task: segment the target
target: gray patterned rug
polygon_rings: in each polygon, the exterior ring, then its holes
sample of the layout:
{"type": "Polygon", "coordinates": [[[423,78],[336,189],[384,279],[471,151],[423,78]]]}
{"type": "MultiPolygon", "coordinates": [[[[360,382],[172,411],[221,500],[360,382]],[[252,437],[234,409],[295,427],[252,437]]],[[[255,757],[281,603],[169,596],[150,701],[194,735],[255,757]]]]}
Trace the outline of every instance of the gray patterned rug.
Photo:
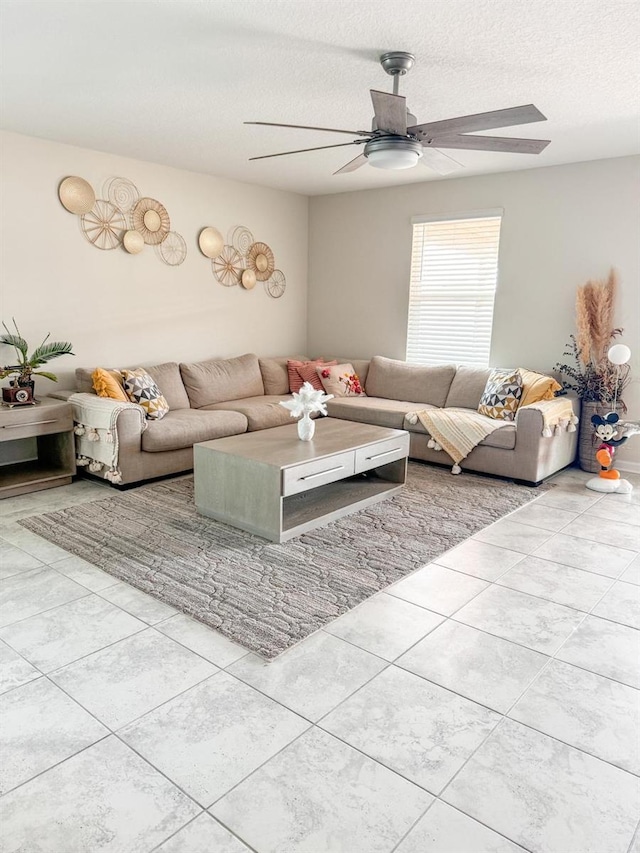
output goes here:
{"type": "Polygon", "coordinates": [[[447,469],[411,462],[407,487],[394,497],[283,544],[275,544],[197,514],[193,503],[193,477],[178,478],[55,512],[23,519],[21,525],[98,567],[190,615],[265,658],[273,658],[362,601],[425,564],[499,518],[529,502],[542,491],[468,473],[453,477],[447,469]]]}

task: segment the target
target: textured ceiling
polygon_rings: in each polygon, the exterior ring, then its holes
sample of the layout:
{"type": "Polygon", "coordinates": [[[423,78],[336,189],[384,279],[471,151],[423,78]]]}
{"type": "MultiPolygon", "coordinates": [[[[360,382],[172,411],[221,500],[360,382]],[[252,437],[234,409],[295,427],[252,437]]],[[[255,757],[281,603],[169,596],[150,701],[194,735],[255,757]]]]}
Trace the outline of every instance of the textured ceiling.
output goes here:
{"type": "Polygon", "coordinates": [[[437,177],[423,166],[397,173],[365,167],[353,174],[331,175],[361,149],[353,147],[248,163],[249,156],[347,141],[346,137],[294,130],[243,126],[244,119],[361,129],[370,127],[372,112],[368,89],[391,89],[392,81],[377,64],[379,54],[388,50],[409,50],[417,55],[416,66],[400,85],[420,123],[534,102],[550,120],[495,133],[552,139],[552,143],[540,156],[463,151],[449,152],[466,167],[455,175],[469,175],[625,155],[640,151],[638,116],[640,5],[634,0],[312,0],[125,0],[1,0],[3,87],[2,125],[5,129],[183,168],[308,194],[330,193],[430,180],[437,177]]]}

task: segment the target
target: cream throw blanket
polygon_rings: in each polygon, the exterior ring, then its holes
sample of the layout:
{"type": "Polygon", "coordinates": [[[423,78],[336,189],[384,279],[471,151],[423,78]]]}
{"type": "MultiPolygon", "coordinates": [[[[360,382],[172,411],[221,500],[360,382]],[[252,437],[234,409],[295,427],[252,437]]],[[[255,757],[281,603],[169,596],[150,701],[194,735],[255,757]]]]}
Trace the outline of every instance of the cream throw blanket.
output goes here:
{"type": "MultiPolygon", "coordinates": [[[[453,460],[452,474],[461,474],[460,462],[482,441],[493,432],[513,422],[501,420],[493,420],[472,410],[452,407],[448,408],[423,410],[407,414],[406,419],[411,424],[421,423],[429,435],[428,447],[438,451],[444,449],[453,460]]],[[[549,401],[541,401],[522,408],[541,411],[543,422],[542,436],[547,437],[560,433],[564,429],[575,432],[578,419],[574,413],[570,400],[556,398],[549,401]]]]}
{"type": "Polygon", "coordinates": [[[119,483],[123,480],[118,467],[119,444],[116,426],[119,415],[123,411],[133,409],[139,413],[142,432],[146,427],[146,417],[142,407],[133,403],[126,403],[88,393],[75,393],[68,398],[73,407],[75,425],[74,430],[76,437],[76,464],[81,467],[85,466],[93,473],[98,473],[105,469],[104,478],[114,483],[119,483]]]}

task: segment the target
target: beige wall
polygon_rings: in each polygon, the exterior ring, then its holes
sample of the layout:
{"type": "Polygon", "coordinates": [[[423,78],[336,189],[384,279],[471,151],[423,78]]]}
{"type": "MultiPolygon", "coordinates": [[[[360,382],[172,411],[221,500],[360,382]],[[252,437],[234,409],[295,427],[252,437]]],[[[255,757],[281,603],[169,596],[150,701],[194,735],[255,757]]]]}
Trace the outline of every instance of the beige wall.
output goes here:
{"type": "MultiPolygon", "coordinates": [[[[308,201],[306,197],[9,133],[0,136],[2,203],[1,246],[2,319],[15,316],[25,337],[34,345],[50,330],[54,339],[72,340],[77,358],[65,357],[51,363],[51,370],[61,377],[60,385],[70,386],[75,366],[148,364],[165,360],[186,361],[253,351],[264,355],[303,351],[306,346],[308,201]],[[102,252],[89,244],[79,229],[79,220],[62,207],[57,196],[58,183],[67,175],[82,175],[98,191],[111,176],[126,176],[146,195],[159,199],[168,209],[172,225],[187,241],[188,253],[184,264],[171,268],[160,261],[151,246],[135,257],[120,249],[102,252]],[[250,227],[255,237],[273,247],[277,267],[285,272],[288,288],[281,299],[270,298],[259,283],[253,291],[219,285],[212,275],[210,262],[197,249],[197,234],[203,226],[214,225],[224,234],[238,223],[250,227]]],[[[11,357],[11,350],[2,349],[0,362],[11,357]]],[[[43,392],[50,386],[48,380],[39,380],[43,392]]]]}
{"type": "MultiPolygon", "coordinates": [[[[625,327],[624,341],[632,348],[634,384],[626,396],[632,417],[640,418],[640,248],[640,160],[639,156],[476,177],[452,179],[394,188],[310,198],[309,287],[309,349],[314,352],[345,352],[364,357],[377,353],[397,358],[405,357],[412,215],[454,213],[493,208],[504,208],[500,250],[500,276],[496,299],[490,364],[548,370],[562,357],[565,342],[574,330],[575,289],[589,278],[606,276],[611,265],[618,269],[621,285],[617,306],[617,324],[625,327]]],[[[621,449],[619,459],[640,461],[640,436],[621,449]]]]}

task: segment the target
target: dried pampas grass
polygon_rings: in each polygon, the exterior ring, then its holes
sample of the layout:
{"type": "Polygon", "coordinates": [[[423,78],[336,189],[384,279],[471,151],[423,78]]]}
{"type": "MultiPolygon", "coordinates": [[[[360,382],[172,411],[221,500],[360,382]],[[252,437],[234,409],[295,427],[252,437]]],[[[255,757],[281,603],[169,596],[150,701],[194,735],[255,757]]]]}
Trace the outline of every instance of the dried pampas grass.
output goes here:
{"type": "Polygon", "coordinates": [[[612,268],[606,281],[589,281],[577,290],[576,305],[577,342],[581,362],[586,365],[590,362],[597,365],[606,357],[606,350],[611,338],[613,326],[613,314],[617,283],[616,273],[612,268]]]}

